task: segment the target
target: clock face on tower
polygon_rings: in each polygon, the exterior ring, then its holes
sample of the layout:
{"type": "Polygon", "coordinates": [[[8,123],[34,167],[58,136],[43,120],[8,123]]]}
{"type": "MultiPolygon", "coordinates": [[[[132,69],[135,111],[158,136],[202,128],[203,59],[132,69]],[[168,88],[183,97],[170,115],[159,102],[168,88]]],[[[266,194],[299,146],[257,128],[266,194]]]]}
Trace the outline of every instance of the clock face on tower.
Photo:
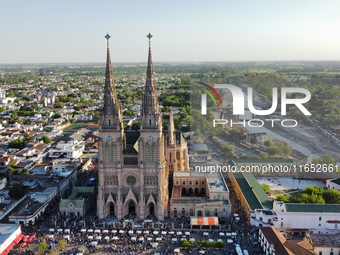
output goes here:
{"type": "Polygon", "coordinates": [[[148,136],[147,140],[150,142],[152,142],[154,138],[152,136],[148,136]]]}
{"type": "Polygon", "coordinates": [[[127,184],[132,186],[136,184],[136,178],[133,176],[128,176],[126,179],[127,184]]]}
{"type": "Polygon", "coordinates": [[[113,137],[112,136],[108,136],[107,139],[108,142],[112,142],[113,141],[113,137]]]}

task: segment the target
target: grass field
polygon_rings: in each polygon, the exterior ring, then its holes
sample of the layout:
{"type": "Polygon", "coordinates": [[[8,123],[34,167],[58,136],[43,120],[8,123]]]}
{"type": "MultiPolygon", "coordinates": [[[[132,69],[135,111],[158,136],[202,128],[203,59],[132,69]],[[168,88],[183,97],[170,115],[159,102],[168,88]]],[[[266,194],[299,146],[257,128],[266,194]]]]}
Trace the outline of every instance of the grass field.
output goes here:
{"type": "Polygon", "coordinates": [[[70,131],[75,131],[80,129],[83,128],[87,127],[90,124],[94,124],[94,122],[85,122],[81,123],[75,123],[71,124],[62,130],[67,132],[70,131]]]}

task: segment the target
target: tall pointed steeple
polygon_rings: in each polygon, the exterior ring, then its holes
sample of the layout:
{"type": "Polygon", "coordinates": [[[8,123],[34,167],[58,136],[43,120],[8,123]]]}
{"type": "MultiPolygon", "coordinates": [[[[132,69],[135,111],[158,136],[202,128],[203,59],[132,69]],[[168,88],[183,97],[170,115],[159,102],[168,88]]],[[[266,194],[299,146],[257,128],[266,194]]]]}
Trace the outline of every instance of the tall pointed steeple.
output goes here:
{"type": "Polygon", "coordinates": [[[123,126],[122,121],[122,115],[118,100],[117,99],[116,91],[115,87],[112,67],[110,55],[109,45],[109,41],[110,35],[107,34],[105,37],[107,40],[107,51],[106,74],[105,79],[104,100],[104,104],[101,117],[100,125],[101,129],[113,129],[118,131],[122,130],[123,126]]]}
{"type": "Polygon", "coordinates": [[[171,107],[170,112],[168,128],[167,136],[168,138],[168,145],[173,145],[175,144],[174,135],[175,127],[174,129],[174,124],[172,108],[171,107]]]}
{"type": "Polygon", "coordinates": [[[142,113],[141,130],[145,129],[149,130],[151,129],[155,129],[162,130],[161,123],[161,114],[158,101],[154,79],[153,65],[152,61],[151,46],[151,38],[153,37],[150,33],[146,36],[149,38],[149,50],[147,68],[145,90],[143,98],[142,107],[142,113]]]}

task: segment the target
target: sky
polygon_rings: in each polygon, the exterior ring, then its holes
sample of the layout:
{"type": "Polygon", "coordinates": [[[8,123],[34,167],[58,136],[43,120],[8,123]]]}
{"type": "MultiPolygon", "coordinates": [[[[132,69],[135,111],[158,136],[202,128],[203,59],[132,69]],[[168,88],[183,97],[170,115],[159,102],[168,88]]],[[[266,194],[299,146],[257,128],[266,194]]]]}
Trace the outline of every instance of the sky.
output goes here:
{"type": "Polygon", "coordinates": [[[14,0],[10,1],[0,0],[0,64],[9,63],[71,63],[106,62],[106,33],[111,34],[110,45],[112,62],[147,62],[148,40],[146,36],[149,32],[153,35],[152,42],[153,62],[247,61],[314,60],[340,60],[340,1],[336,0],[319,1],[309,0],[287,0],[283,1],[263,0],[240,0],[236,1],[222,0],[201,1],[181,0],[162,1],[140,0],[119,1],[111,0],[90,1],[86,0],[29,0],[14,0]]]}

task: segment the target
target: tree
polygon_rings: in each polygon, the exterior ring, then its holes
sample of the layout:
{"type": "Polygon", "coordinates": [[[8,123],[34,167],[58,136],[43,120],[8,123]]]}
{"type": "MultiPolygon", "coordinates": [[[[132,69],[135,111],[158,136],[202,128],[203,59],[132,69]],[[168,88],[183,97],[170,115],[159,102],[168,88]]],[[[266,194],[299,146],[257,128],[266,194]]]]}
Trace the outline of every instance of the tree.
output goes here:
{"type": "Polygon", "coordinates": [[[255,138],[254,136],[250,138],[250,143],[254,145],[255,143],[256,145],[257,141],[256,136],[255,138]]]}
{"type": "Polygon", "coordinates": [[[276,196],[278,197],[274,200],[279,201],[281,201],[285,203],[289,203],[290,202],[287,196],[283,195],[278,195],[280,196],[276,196]]]}
{"type": "Polygon", "coordinates": [[[264,143],[264,144],[266,147],[270,147],[272,144],[273,143],[269,140],[266,140],[264,143]]]}
{"type": "Polygon", "coordinates": [[[45,135],[40,139],[42,139],[45,144],[46,144],[50,143],[50,139],[46,136],[45,135]]]}
{"type": "Polygon", "coordinates": [[[67,245],[67,241],[64,239],[63,239],[59,241],[57,245],[57,246],[59,250],[63,250],[66,246],[67,245]]]}
{"type": "Polygon", "coordinates": [[[45,252],[48,248],[49,247],[47,243],[45,242],[40,242],[38,246],[37,245],[37,249],[40,254],[44,254],[45,252]]]}
{"type": "Polygon", "coordinates": [[[261,185],[263,189],[266,193],[270,191],[270,189],[269,185],[264,183],[264,184],[261,185]]]}
{"type": "Polygon", "coordinates": [[[61,114],[59,113],[55,113],[55,115],[53,117],[54,119],[62,117],[61,116],[61,114]]]}
{"type": "Polygon", "coordinates": [[[235,147],[232,145],[228,145],[225,150],[226,154],[227,157],[231,157],[231,156],[235,151],[235,147]]]}
{"type": "Polygon", "coordinates": [[[289,145],[285,143],[281,148],[281,150],[284,156],[286,157],[290,155],[291,155],[292,151],[292,147],[289,145]]]}
{"type": "Polygon", "coordinates": [[[80,102],[86,102],[86,98],[83,96],[80,97],[80,102]]]}
{"type": "Polygon", "coordinates": [[[30,134],[26,133],[23,140],[25,143],[27,141],[28,142],[32,140],[32,136],[31,138],[30,134]]]}
{"type": "Polygon", "coordinates": [[[16,199],[17,200],[23,197],[26,193],[26,191],[24,189],[23,185],[18,183],[14,183],[12,187],[9,192],[10,196],[16,199]]]}
{"type": "Polygon", "coordinates": [[[16,140],[14,140],[9,143],[8,148],[18,148],[20,149],[24,147],[24,141],[20,139],[16,140]]]}

